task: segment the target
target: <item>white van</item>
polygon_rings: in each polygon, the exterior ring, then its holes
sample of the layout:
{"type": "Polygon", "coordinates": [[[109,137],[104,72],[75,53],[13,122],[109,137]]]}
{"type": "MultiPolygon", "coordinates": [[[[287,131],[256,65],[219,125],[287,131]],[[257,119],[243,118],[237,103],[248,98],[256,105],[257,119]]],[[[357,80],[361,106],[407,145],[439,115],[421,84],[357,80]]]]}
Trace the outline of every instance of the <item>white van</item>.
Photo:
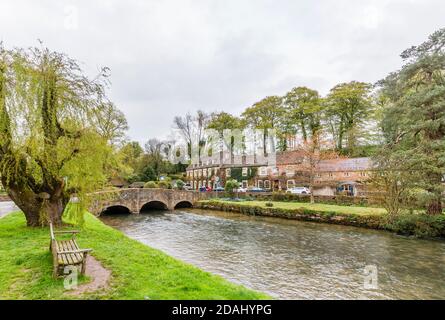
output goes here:
{"type": "Polygon", "coordinates": [[[306,187],[295,187],[291,188],[286,191],[287,193],[296,194],[310,194],[310,189],[306,187]]]}

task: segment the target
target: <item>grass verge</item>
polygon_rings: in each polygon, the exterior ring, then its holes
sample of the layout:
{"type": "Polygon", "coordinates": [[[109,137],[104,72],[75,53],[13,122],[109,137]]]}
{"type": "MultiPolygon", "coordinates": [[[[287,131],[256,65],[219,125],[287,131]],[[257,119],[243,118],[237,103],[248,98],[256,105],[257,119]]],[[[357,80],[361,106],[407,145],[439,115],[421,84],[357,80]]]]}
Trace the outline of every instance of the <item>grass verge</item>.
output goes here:
{"type": "Polygon", "coordinates": [[[367,207],[351,206],[344,206],[325,204],[314,203],[292,202],[270,201],[239,201],[241,202],[233,201],[224,201],[227,203],[235,203],[241,205],[249,206],[266,207],[266,203],[272,203],[274,208],[284,209],[288,210],[305,209],[314,211],[319,212],[329,212],[343,214],[372,215],[381,215],[386,214],[386,210],[382,208],[367,207]]]}
{"type": "Polygon", "coordinates": [[[48,249],[49,241],[49,228],[30,228],[26,226],[24,217],[22,213],[18,212],[6,216],[0,220],[0,299],[71,299],[75,298],[90,299],[266,299],[271,297],[264,294],[250,290],[242,286],[233,284],[220,277],[203,271],[195,267],[175,259],[159,251],[129,238],[119,231],[107,226],[90,214],[86,215],[85,222],[78,237],[78,243],[83,248],[90,248],[94,250],[93,254],[104,266],[112,271],[112,277],[110,289],[105,292],[88,293],[80,297],[66,296],[62,279],[54,280],[51,275],[52,269],[52,258],[48,249]]]}

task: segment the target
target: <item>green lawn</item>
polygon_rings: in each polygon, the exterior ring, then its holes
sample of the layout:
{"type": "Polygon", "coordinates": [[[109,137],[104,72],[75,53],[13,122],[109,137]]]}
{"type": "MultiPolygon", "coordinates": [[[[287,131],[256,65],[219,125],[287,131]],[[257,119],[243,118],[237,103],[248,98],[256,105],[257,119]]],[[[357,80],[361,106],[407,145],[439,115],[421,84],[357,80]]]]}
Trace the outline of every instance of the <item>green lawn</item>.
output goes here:
{"type": "MultiPolygon", "coordinates": [[[[222,278],[203,271],[195,267],[177,260],[159,251],[149,247],[129,238],[119,231],[107,226],[91,215],[87,213],[85,225],[81,229],[78,239],[80,247],[94,249],[93,255],[112,271],[111,289],[106,292],[88,294],[78,298],[93,299],[258,299],[271,298],[264,294],[259,293],[231,283],[222,278]]],[[[48,250],[49,240],[49,233],[48,228],[32,228],[26,227],[23,213],[12,213],[0,219],[0,299],[73,299],[64,294],[63,280],[53,280],[52,275],[52,258],[48,250]]]]}
{"type": "Polygon", "coordinates": [[[246,206],[251,206],[266,207],[266,202],[272,202],[274,208],[285,209],[297,209],[302,208],[320,212],[333,212],[343,214],[361,214],[365,215],[374,214],[378,215],[385,214],[386,210],[383,208],[363,207],[353,206],[344,206],[323,204],[314,203],[316,204],[293,202],[265,201],[235,201],[219,200],[213,199],[210,201],[218,201],[226,203],[231,203],[246,206]]]}

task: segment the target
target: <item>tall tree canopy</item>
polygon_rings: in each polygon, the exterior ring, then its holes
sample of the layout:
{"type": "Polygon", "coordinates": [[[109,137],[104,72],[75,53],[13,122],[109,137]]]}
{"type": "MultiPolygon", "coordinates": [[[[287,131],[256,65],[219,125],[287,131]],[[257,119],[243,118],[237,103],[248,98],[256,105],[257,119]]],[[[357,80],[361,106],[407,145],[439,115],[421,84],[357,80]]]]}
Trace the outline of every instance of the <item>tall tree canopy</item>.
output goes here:
{"type": "Polygon", "coordinates": [[[412,47],[403,52],[401,56],[406,64],[400,70],[391,74],[385,79],[380,82],[382,93],[389,100],[385,107],[382,122],[382,127],[386,140],[386,145],[382,153],[388,157],[394,157],[406,159],[398,170],[410,170],[412,186],[420,188],[426,191],[425,197],[427,212],[431,214],[438,214],[442,213],[441,197],[444,190],[443,180],[445,173],[445,28],[432,34],[427,41],[420,45],[412,47]]]}
{"type": "Polygon", "coordinates": [[[115,145],[122,143],[125,137],[127,131],[129,127],[125,115],[111,102],[106,102],[100,105],[99,105],[94,114],[94,121],[96,128],[101,136],[107,140],[109,144],[115,145]]]}
{"type": "Polygon", "coordinates": [[[315,137],[317,136],[316,132],[320,129],[321,113],[320,115],[321,107],[321,99],[318,92],[315,90],[310,89],[306,87],[296,87],[286,94],[284,98],[284,101],[286,109],[286,116],[283,122],[287,128],[292,129],[293,126],[298,126],[300,130],[304,141],[307,141],[309,134],[315,137]]]}
{"type": "Polygon", "coordinates": [[[264,155],[268,154],[266,148],[268,136],[268,129],[278,129],[285,111],[282,104],[282,98],[278,96],[268,96],[247,109],[242,113],[242,117],[246,122],[250,126],[255,129],[261,129],[263,132],[262,142],[264,155]]]}
{"type": "Polygon", "coordinates": [[[326,117],[331,134],[337,142],[337,149],[342,152],[345,142],[350,154],[352,154],[358,143],[359,137],[364,133],[367,123],[371,118],[373,114],[373,107],[371,93],[371,84],[354,81],[353,82],[340,84],[331,89],[329,94],[326,100],[327,104],[326,117]]]}
{"type": "MultiPolygon", "coordinates": [[[[234,159],[235,140],[235,136],[231,136],[225,139],[224,138],[224,130],[243,130],[246,126],[245,120],[225,112],[212,113],[209,122],[206,129],[212,129],[216,131],[219,135],[219,139],[225,143],[226,147],[230,150],[231,156],[232,163],[234,159]]],[[[241,139],[245,138],[242,135],[241,139]]]]}
{"type": "Polygon", "coordinates": [[[71,193],[76,193],[82,202],[86,193],[98,187],[106,179],[103,170],[109,149],[105,141],[96,131],[90,120],[99,106],[105,101],[104,92],[104,81],[106,77],[106,68],[93,81],[84,76],[77,63],[65,55],[42,48],[33,48],[26,50],[6,50],[1,46],[0,51],[0,172],[1,180],[11,198],[24,213],[29,226],[36,226],[51,221],[55,224],[60,224],[63,211],[70,199],[71,193]]]}

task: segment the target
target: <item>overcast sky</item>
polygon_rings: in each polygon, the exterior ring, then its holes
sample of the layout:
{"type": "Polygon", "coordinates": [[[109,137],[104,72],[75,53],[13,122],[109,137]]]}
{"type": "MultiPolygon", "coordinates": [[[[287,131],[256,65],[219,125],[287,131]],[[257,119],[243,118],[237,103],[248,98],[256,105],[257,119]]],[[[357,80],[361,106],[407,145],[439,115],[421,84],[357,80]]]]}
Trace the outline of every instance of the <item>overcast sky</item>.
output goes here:
{"type": "Polygon", "coordinates": [[[174,116],[201,109],[208,111],[222,110],[236,114],[267,95],[283,95],[294,86],[308,86],[325,94],[337,83],[354,80],[374,82],[401,66],[399,54],[407,47],[421,43],[429,34],[445,25],[445,0],[298,0],[232,0],[123,1],[113,0],[64,1],[58,0],[0,0],[0,39],[7,47],[36,45],[39,38],[53,50],[62,51],[81,62],[86,72],[93,76],[101,66],[110,66],[112,83],[108,95],[126,115],[130,125],[129,138],[143,142],[149,138],[168,136],[174,116]]]}

